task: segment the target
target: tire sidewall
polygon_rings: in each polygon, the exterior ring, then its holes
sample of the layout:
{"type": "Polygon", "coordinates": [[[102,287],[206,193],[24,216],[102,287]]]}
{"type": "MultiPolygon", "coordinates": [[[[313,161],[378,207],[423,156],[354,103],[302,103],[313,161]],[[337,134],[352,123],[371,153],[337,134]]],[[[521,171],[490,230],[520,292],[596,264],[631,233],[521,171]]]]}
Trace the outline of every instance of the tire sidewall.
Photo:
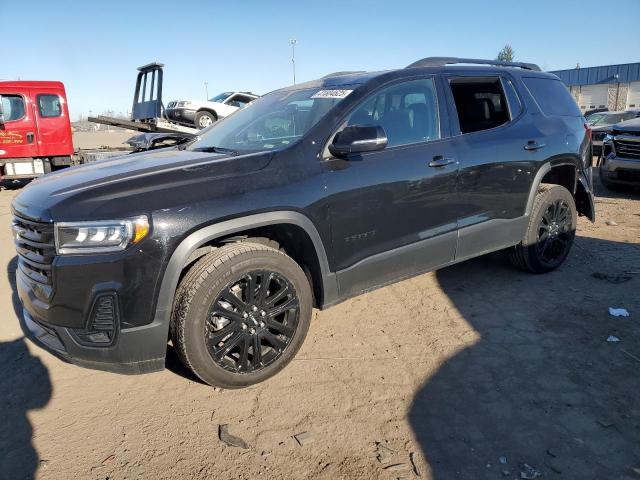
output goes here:
{"type": "Polygon", "coordinates": [[[570,252],[575,236],[577,225],[577,212],[574,199],[570,192],[566,188],[556,185],[540,193],[544,198],[537,204],[531,216],[530,223],[525,240],[527,251],[528,262],[535,272],[546,272],[554,270],[560,266],[565,260],[570,252]],[[568,204],[571,212],[571,227],[572,229],[569,247],[565,251],[563,255],[551,264],[542,261],[537,249],[537,235],[539,226],[543,216],[550,204],[558,200],[563,200],[568,204]]]}
{"type": "Polygon", "coordinates": [[[195,118],[195,125],[199,128],[205,128],[208,126],[201,126],[200,123],[200,119],[205,116],[210,118],[211,120],[211,124],[207,125],[209,126],[217,121],[216,116],[212,113],[208,111],[200,111],[196,113],[195,118]]]}
{"type": "Polygon", "coordinates": [[[311,292],[308,281],[304,273],[294,261],[280,253],[275,251],[261,250],[263,251],[245,253],[233,258],[221,268],[213,271],[199,286],[191,301],[185,321],[185,331],[184,336],[185,350],[194,373],[207,383],[225,388],[240,388],[264,381],[282,370],[293,358],[303,343],[309,327],[312,311],[312,303],[311,292]],[[278,359],[258,372],[242,374],[230,372],[215,363],[208,350],[204,333],[206,319],[212,304],[223,288],[247,273],[260,269],[271,270],[287,278],[295,289],[300,305],[298,325],[292,339],[278,359]]]}

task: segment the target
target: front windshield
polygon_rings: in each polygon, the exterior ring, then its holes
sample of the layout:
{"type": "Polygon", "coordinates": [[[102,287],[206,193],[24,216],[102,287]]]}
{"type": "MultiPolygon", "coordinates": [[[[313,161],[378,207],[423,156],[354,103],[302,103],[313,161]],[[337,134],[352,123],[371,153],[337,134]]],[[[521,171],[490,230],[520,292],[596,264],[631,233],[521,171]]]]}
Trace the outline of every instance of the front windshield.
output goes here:
{"type": "Polygon", "coordinates": [[[213,102],[217,102],[221,103],[225,101],[233,92],[223,92],[209,99],[209,101],[213,102]]]}
{"type": "Polygon", "coordinates": [[[596,113],[589,115],[586,119],[588,122],[589,123],[593,125],[594,124],[600,120],[604,115],[603,113],[596,113]]]}
{"type": "Polygon", "coordinates": [[[287,146],[297,141],[329,111],[351,92],[351,90],[310,88],[298,90],[282,90],[273,92],[254,101],[244,108],[216,123],[209,129],[201,134],[187,149],[195,151],[223,151],[244,152],[271,150],[287,146]]]}
{"type": "Polygon", "coordinates": [[[614,114],[605,114],[592,123],[592,125],[610,125],[615,124],[627,119],[627,115],[623,113],[616,113],[614,114]]]}

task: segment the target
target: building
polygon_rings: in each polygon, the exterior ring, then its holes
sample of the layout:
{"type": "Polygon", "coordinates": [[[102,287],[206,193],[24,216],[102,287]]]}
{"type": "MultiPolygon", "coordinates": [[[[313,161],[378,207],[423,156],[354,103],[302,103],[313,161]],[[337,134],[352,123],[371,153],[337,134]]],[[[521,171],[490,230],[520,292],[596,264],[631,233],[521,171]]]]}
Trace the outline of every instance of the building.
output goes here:
{"type": "Polygon", "coordinates": [[[571,69],[549,72],[555,74],[567,85],[582,111],[598,108],[607,108],[611,111],[618,111],[633,108],[640,108],[640,63],[624,64],[571,69]]]}

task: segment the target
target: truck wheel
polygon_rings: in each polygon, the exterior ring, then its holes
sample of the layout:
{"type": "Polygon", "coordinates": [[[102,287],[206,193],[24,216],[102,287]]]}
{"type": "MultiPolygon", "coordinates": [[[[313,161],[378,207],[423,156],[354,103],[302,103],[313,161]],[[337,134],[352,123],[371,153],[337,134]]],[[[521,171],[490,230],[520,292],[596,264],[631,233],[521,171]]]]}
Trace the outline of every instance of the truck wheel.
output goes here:
{"type": "Polygon", "coordinates": [[[301,346],[307,333],[312,313],[312,297],[309,283],[303,271],[297,263],[281,251],[259,243],[238,242],[214,250],[197,261],[182,280],[177,290],[172,313],[171,337],[178,354],[184,364],[206,383],[224,388],[241,388],[266,380],[280,371],[290,362],[301,346]]]}
{"type": "Polygon", "coordinates": [[[207,127],[217,121],[217,117],[214,113],[207,111],[198,111],[195,115],[195,123],[196,127],[202,129],[207,127]]]}
{"type": "Polygon", "coordinates": [[[574,199],[570,192],[562,186],[551,184],[542,184],[539,188],[534,202],[527,229],[522,242],[513,248],[510,257],[512,263],[519,268],[535,273],[544,273],[554,270],[562,264],[568,255],[574,240],[577,221],[577,214],[574,199]]]}

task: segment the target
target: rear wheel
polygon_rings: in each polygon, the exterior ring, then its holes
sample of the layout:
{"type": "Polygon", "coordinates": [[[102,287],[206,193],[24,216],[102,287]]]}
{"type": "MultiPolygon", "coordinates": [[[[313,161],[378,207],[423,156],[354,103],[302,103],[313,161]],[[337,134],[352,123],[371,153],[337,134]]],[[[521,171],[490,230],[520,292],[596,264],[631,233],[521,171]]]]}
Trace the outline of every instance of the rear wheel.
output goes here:
{"type": "Polygon", "coordinates": [[[196,127],[201,128],[199,129],[205,128],[217,121],[217,117],[214,113],[207,111],[198,111],[195,115],[195,123],[196,127]]]}
{"type": "Polygon", "coordinates": [[[544,273],[554,270],[562,264],[568,255],[574,240],[577,221],[577,213],[573,197],[567,189],[559,185],[543,184],[539,189],[534,202],[525,236],[520,244],[513,248],[510,258],[512,263],[519,268],[535,273],[544,273]]]}
{"type": "Polygon", "coordinates": [[[290,362],[302,344],[308,330],[312,311],[312,301],[310,285],[300,266],[283,252],[266,245],[257,243],[239,242],[219,248],[199,259],[183,279],[176,293],[172,317],[172,340],[180,358],[196,375],[208,384],[228,388],[240,388],[263,381],[279,372],[290,362]]]}

